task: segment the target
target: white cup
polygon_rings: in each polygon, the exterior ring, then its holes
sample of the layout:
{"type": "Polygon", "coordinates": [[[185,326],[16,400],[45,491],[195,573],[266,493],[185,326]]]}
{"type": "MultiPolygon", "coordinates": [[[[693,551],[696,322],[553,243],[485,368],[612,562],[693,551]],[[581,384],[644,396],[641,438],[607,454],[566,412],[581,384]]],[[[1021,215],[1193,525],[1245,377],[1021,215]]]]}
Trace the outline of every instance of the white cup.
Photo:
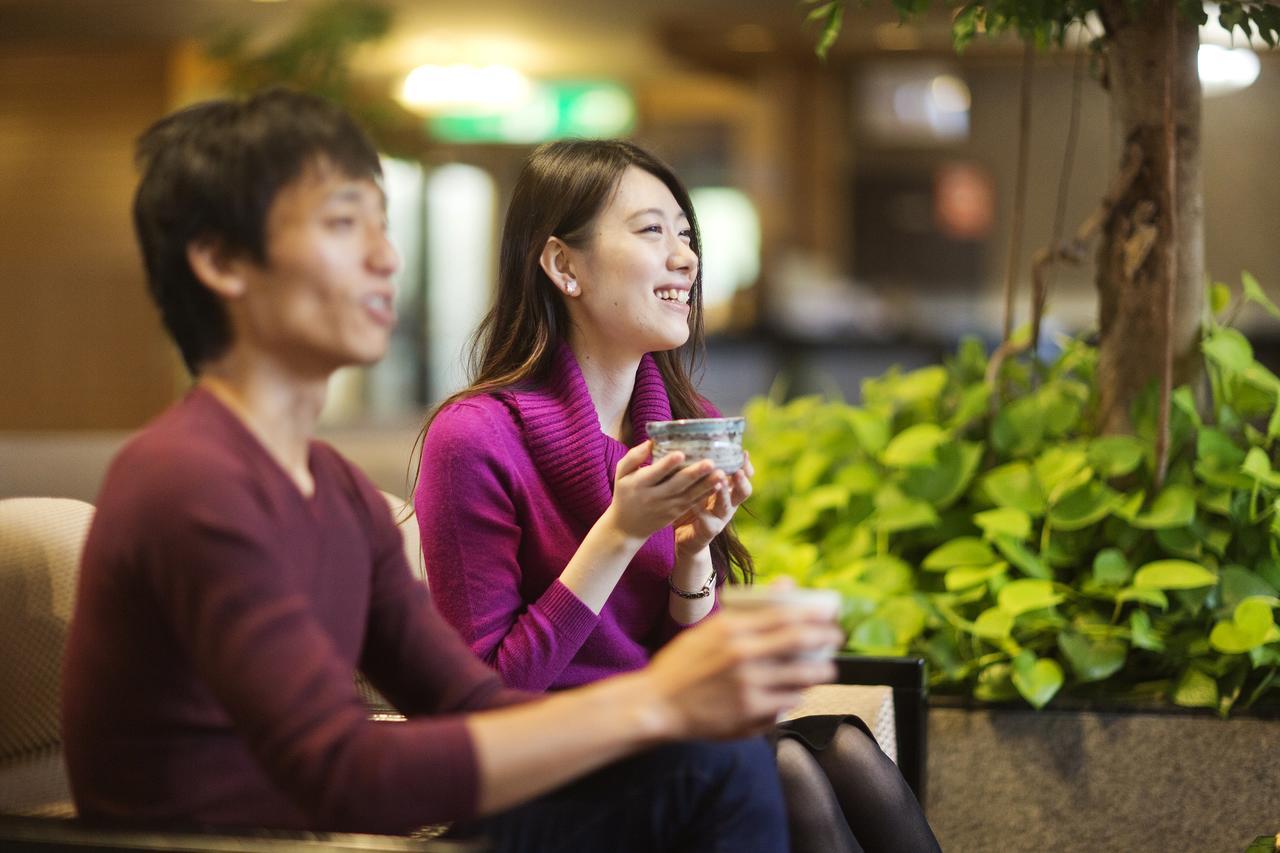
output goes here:
{"type": "MultiPolygon", "coordinates": [[[[748,610],[774,606],[795,607],[815,612],[835,622],[839,618],[843,596],[836,590],[777,585],[724,585],[718,594],[721,607],[730,610],[748,610]]],[[[805,653],[801,657],[818,660],[829,659],[839,649],[835,645],[805,653]]]]}

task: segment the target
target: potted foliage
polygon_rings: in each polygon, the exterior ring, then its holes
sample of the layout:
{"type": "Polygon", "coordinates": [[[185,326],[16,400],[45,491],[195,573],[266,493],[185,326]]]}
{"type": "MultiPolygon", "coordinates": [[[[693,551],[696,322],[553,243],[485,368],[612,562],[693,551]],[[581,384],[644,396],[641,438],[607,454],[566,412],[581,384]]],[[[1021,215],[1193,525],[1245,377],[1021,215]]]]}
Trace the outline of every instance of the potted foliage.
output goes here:
{"type": "Polygon", "coordinates": [[[1248,340],[1220,319],[1250,302],[1280,316],[1251,275],[1233,305],[1227,286],[1217,283],[1201,344],[1208,366],[1208,416],[1202,415],[1189,386],[1175,390],[1168,475],[1162,488],[1154,488],[1156,399],[1150,392],[1134,405],[1135,435],[1098,435],[1097,347],[1082,339],[1069,340],[1041,376],[1026,363],[1004,362],[998,376],[1014,392],[991,413],[990,360],[976,341],[967,341],[948,363],[866,381],[861,406],[807,397],[783,403],[758,398],[748,405],[748,443],[757,472],[755,493],[740,526],[765,578],[784,573],[805,584],[840,589],[848,604],[849,647],[868,654],[917,654],[929,659],[934,688],[994,703],[1020,698],[1039,709],[1059,694],[1138,705],[1166,702],[1220,712],[1280,698],[1280,634],[1272,609],[1280,606],[1280,474],[1272,469],[1272,448],[1280,432],[1280,379],[1254,359],[1248,340]]]}
{"type": "Polygon", "coordinates": [[[1168,476],[1155,487],[1158,394],[1153,387],[1134,403],[1134,435],[1099,436],[1098,348],[1084,338],[1065,341],[1060,356],[1043,370],[1008,360],[995,371],[981,345],[969,340],[944,364],[866,381],[860,406],[811,397],[784,402],[758,398],[748,405],[747,445],[757,470],[754,494],[738,524],[764,581],[779,574],[844,593],[850,648],[858,653],[923,655],[931,669],[929,815],[945,847],[959,849],[1125,850],[1168,845],[1168,849],[1242,849],[1250,837],[1276,829],[1274,754],[1280,747],[1280,723],[1258,716],[1280,708],[1280,634],[1274,615],[1280,596],[1280,472],[1272,467],[1280,425],[1280,379],[1254,360],[1249,341],[1224,321],[1248,303],[1280,314],[1249,275],[1234,302],[1224,284],[1215,285],[1200,345],[1207,364],[1207,399],[1199,405],[1188,385],[1172,393],[1168,476]],[[1012,392],[991,412],[992,387],[999,381],[1012,392]]]}
{"type": "MultiPolygon", "coordinates": [[[[1235,300],[1223,284],[1205,290],[1197,34],[1210,12],[1199,0],[971,0],[949,4],[958,51],[979,34],[1011,33],[1023,39],[1022,131],[1000,346],[989,355],[971,341],[945,364],[867,381],[858,407],[814,398],[754,401],[747,412],[757,491],[740,525],[765,577],[782,574],[845,592],[853,650],[921,654],[931,662],[934,690],[962,697],[976,710],[931,709],[929,813],[944,847],[955,849],[1239,849],[1280,822],[1272,797],[1280,726],[1255,715],[1277,704],[1280,637],[1274,617],[1280,580],[1274,443],[1280,432],[1280,385],[1228,321],[1247,303],[1278,314],[1251,276],[1235,300]],[[1124,149],[1101,204],[1069,238],[1059,215],[1048,243],[1033,258],[1030,331],[1011,332],[1025,193],[1030,92],[1036,49],[1066,45],[1073,27],[1088,37],[1099,80],[1111,95],[1124,149]],[[1036,350],[1052,264],[1083,261],[1095,236],[1098,325],[1091,338],[1067,341],[1051,365],[1017,359],[1036,350]],[[1113,713],[1099,708],[1192,710],[1184,714],[1113,713]],[[1012,701],[1044,711],[994,711],[1012,701]]],[[[1280,37],[1280,5],[1273,2],[1222,2],[1217,23],[1274,46],[1280,37]]],[[[848,0],[803,0],[822,29],[817,52],[825,56],[844,24],[848,0]]],[[[928,13],[929,0],[889,0],[904,21],[928,13]]],[[[1069,155],[1059,193],[1070,185],[1069,155]]]]}

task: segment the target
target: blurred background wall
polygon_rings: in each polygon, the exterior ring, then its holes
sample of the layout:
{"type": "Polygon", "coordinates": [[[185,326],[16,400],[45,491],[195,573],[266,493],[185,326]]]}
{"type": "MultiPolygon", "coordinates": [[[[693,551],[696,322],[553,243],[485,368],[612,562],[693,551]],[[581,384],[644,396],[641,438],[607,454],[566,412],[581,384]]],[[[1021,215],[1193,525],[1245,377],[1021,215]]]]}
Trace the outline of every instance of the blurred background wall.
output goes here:
{"type": "Polygon", "coordinates": [[[166,343],[157,337],[154,313],[143,289],[128,216],[128,200],[133,187],[132,144],[137,131],[167,107],[165,48],[138,48],[5,45],[0,51],[0,210],[5,221],[0,233],[0,423],[3,429],[131,427],[166,403],[176,391],[166,343]]]}
{"type": "MultiPolygon", "coordinates": [[[[937,360],[969,333],[991,340],[998,334],[1018,139],[1019,45],[980,40],[958,58],[951,49],[946,14],[906,28],[876,10],[851,15],[826,64],[813,57],[814,33],[795,4],[768,0],[593,2],[448,4],[390,0],[372,5],[391,13],[389,32],[354,48],[348,68],[357,98],[395,111],[379,138],[385,140],[392,226],[407,263],[401,279],[401,328],[384,364],[336,377],[326,418],[328,433],[391,490],[400,490],[415,429],[427,407],[462,382],[459,348],[489,298],[500,218],[520,163],[538,140],[566,133],[628,135],[667,158],[692,188],[705,233],[710,341],[703,390],[729,412],[782,379],[787,394],[818,390],[857,398],[859,380],[897,363],[908,367],[937,360]],[[499,106],[411,103],[405,77],[421,65],[436,67],[434,91],[465,89],[478,71],[498,67],[499,106]],[[518,96],[538,106],[503,117],[518,96]],[[461,67],[474,76],[441,78],[441,70],[461,67]]],[[[38,491],[93,496],[102,461],[125,435],[176,398],[188,383],[148,301],[129,220],[133,138],[172,107],[225,90],[229,71],[205,51],[232,27],[245,33],[243,56],[261,56],[334,6],[319,0],[112,0],[0,0],[0,495],[38,491]]],[[[1207,266],[1213,276],[1234,281],[1245,268],[1280,297],[1280,178],[1280,56],[1263,54],[1252,86],[1203,101],[1207,266]]],[[[1073,90],[1074,50],[1039,56],[1035,71],[1028,208],[1017,280],[1026,294],[1031,253],[1050,239],[1073,90]]],[[[1097,205],[1119,150],[1100,83],[1087,72],[1081,88],[1081,124],[1066,209],[1071,230],[1097,205]]],[[[1059,270],[1049,310],[1049,328],[1076,334],[1095,322],[1090,267],[1059,270]]],[[[1256,319],[1248,328],[1264,358],[1277,348],[1278,327],[1256,319]]]]}

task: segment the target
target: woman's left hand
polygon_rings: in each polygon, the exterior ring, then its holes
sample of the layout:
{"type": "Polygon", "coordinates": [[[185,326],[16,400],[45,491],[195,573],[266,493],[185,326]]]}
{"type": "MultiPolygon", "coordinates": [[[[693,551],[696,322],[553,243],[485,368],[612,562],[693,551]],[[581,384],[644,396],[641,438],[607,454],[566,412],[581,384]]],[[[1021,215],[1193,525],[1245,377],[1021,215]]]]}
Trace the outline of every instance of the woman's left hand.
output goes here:
{"type": "Polygon", "coordinates": [[[755,471],[745,450],[743,467],[730,478],[703,503],[674,522],[677,556],[692,556],[708,546],[714,538],[722,532],[731,520],[737,509],[752,493],[751,478],[755,471]]]}

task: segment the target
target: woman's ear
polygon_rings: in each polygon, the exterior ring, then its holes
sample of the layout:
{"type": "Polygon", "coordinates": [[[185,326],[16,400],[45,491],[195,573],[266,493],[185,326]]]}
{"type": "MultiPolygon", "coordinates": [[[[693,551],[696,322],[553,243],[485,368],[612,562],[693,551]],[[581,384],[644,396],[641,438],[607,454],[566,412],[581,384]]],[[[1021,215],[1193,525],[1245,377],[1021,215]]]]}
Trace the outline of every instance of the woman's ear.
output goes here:
{"type": "Polygon", "coordinates": [[[227,299],[236,299],[246,291],[247,280],[244,274],[246,261],[240,254],[228,252],[224,244],[219,241],[208,238],[201,238],[187,243],[186,253],[189,266],[198,280],[217,295],[227,299]]]}
{"type": "Polygon", "coordinates": [[[549,279],[561,292],[570,297],[577,297],[581,291],[574,270],[568,247],[560,238],[552,236],[547,240],[539,259],[540,266],[549,279]]]}

